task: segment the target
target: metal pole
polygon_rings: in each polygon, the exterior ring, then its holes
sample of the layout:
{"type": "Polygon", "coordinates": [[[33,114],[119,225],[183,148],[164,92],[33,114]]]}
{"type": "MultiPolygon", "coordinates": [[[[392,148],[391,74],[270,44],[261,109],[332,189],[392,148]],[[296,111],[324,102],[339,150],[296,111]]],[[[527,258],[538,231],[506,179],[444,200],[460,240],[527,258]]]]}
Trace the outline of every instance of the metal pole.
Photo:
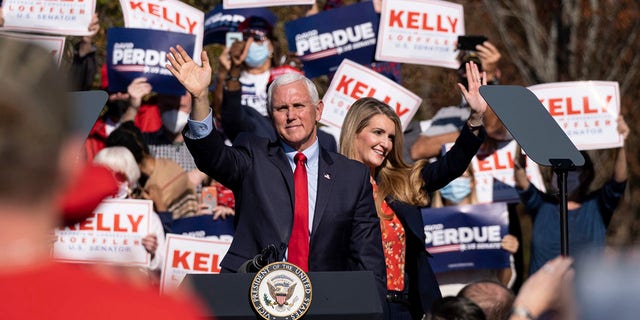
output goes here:
{"type": "Polygon", "coordinates": [[[567,185],[567,181],[568,171],[560,169],[556,171],[557,177],[557,183],[559,188],[560,196],[560,227],[561,255],[565,257],[569,255],[569,243],[568,239],[569,235],[568,220],[568,204],[567,185]]]}

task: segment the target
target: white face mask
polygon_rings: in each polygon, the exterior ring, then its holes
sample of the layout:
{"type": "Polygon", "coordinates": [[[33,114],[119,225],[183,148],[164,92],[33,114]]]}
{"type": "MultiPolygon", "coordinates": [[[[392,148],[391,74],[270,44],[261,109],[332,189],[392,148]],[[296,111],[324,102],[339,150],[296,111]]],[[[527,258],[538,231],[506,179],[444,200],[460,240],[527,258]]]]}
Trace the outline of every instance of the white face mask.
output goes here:
{"type": "Polygon", "coordinates": [[[166,129],[175,134],[180,133],[186,125],[189,117],[189,113],[182,111],[176,110],[172,110],[166,111],[162,113],[162,122],[166,129]]]}
{"type": "Polygon", "coordinates": [[[114,196],[113,198],[118,199],[125,199],[129,197],[129,195],[130,191],[128,182],[124,181],[126,182],[123,182],[119,183],[117,192],[114,196]]]}

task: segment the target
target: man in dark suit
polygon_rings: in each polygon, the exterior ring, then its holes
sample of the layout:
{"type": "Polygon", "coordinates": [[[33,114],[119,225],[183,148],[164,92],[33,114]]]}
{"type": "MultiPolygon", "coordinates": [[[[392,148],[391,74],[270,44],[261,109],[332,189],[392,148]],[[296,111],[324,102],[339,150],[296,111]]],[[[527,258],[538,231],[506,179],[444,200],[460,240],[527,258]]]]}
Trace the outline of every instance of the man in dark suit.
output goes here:
{"type": "MultiPolygon", "coordinates": [[[[373,270],[381,292],[386,292],[386,275],[379,223],[374,206],[368,169],[360,163],[327,151],[318,144],[316,122],[320,119],[323,107],[314,84],[304,76],[292,74],[279,77],[270,87],[268,93],[268,110],[278,136],[277,141],[242,133],[237,137],[233,147],[225,146],[223,139],[212,127],[212,113],[209,105],[207,88],[211,79],[211,69],[206,52],[202,53],[203,66],[198,66],[180,46],[171,49],[168,68],[193,96],[194,105],[188,126],[183,133],[188,147],[199,169],[233,190],[236,198],[236,229],[233,242],[221,265],[224,271],[237,272],[243,263],[252,258],[272,243],[284,249],[288,245],[292,231],[294,211],[293,155],[301,151],[307,158],[309,197],[309,248],[308,271],[373,270]]],[[[238,87],[237,79],[229,79],[226,85],[238,87]]],[[[280,258],[287,255],[283,251],[280,258]]]]}

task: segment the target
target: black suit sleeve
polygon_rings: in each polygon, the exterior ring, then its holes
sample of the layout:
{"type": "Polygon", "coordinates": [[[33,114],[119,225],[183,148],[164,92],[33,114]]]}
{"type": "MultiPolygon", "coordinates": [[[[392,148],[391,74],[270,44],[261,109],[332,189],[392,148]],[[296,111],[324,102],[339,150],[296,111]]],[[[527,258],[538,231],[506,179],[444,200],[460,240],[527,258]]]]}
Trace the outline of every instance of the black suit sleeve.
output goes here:
{"type": "Polygon", "coordinates": [[[369,174],[368,170],[363,170],[363,179],[364,185],[359,194],[358,205],[354,216],[350,244],[353,258],[357,269],[373,271],[375,276],[381,299],[384,303],[386,294],[386,267],[382,245],[380,222],[375,209],[375,205],[373,199],[372,187],[369,181],[369,174]]]}
{"type": "Polygon", "coordinates": [[[193,156],[197,168],[212,178],[233,190],[237,190],[245,173],[251,165],[251,154],[249,149],[240,144],[233,147],[226,146],[222,136],[217,130],[213,130],[209,135],[200,139],[191,139],[187,135],[183,135],[188,149],[193,156]]]}
{"type": "Polygon", "coordinates": [[[486,130],[481,126],[479,136],[474,135],[470,130],[467,125],[464,125],[459,136],[452,147],[442,158],[435,162],[425,165],[422,171],[422,176],[425,182],[425,188],[427,192],[432,192],[443,187],[456,178],[462,175],[479,149],[486,136],[486,130]]]}
{"type": "Polygon", "coordinates": [[[249,120],[245,111],[241,103],[241,90],[231,91],[224,90],[221,111],[221,120],[224,131],[228,138],[233,142],[240,132],[252,132],[255,130],[255,126],[249,120]]]}

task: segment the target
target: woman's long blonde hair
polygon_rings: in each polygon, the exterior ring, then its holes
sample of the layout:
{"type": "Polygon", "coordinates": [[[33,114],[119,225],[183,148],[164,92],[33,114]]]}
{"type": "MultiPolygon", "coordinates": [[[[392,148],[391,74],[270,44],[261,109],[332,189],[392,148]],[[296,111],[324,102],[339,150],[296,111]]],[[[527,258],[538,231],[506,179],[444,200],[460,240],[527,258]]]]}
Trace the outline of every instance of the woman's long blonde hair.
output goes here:
{"type": "Polygon", "coordinates": [[[355,138],[369,123],[375,115],[384,115],[395,124],[395,138],[393,142],[393,148],[384,161],[373,173],[373,177],[377,180],[378,188],[376,195],[376,208],[379,217],[385,219],[392,218],[381,211],[381,202],[387,197],[413,205],[424,206],[430,201],[427,195],[422,189],[424,185],[420,172],[426,161],[420,161],[411,167],[402,159],[403,135],[400,119],[390,106],[374,98],[366,97],[358,100],[352,104],[345,117],[342,127],[340,138],[340,153],[351,159],[357,159],[357,150],[355,144],[355,138]]]}

